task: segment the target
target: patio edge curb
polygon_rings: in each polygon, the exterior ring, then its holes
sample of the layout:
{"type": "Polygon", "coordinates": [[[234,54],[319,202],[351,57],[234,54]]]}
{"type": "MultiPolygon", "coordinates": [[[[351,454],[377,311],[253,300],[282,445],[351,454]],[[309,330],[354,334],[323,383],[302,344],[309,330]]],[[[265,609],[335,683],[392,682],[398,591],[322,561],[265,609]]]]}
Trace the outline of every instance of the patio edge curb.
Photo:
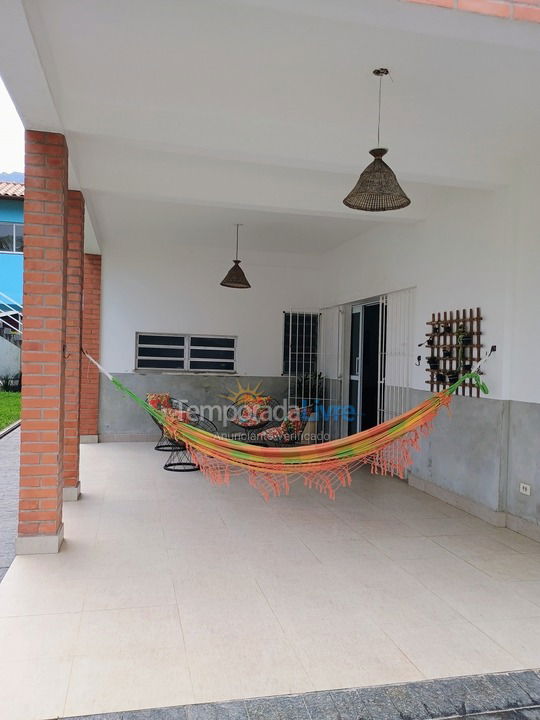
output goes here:
{"type": "Polygon", "coordinates": [[[540,670],[517,671],[454,677],[388,685],[373,686],[254,698],[222,702],[216,702],[90,715],[64,717],[64,720],[160,720],[281,720],[288,717],[292,720],[442,720],[446,718],[474,717],[488,713],[513,712],[540,709],[540,670]]]}

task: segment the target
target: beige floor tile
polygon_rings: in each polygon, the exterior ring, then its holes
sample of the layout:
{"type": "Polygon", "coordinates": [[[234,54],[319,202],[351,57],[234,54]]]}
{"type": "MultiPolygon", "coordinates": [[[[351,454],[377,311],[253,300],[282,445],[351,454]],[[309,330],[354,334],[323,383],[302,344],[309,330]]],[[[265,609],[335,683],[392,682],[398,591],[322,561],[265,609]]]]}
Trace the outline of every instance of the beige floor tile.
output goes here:
{"type": "Polygon", "coordinates": [[[400,567],[418,580],[427,588],[443,597],[445,592],[449,589],[461,589],[473,585],[479,585],[491,579],[487,573],[464,560],[457,557],[445,549],[441,547],[440,553],[428,557],[409,559],[400,561],[400,567]]]}
{"type": "Polygon", "coordinates": [[[478,527],[470,525],[467,518],[416,518],[410,521],[411,526],[420,534],[429,537],[452,535],[462,536],[467,534],[472,535],[479,532],[478,527]]]}
{"type": "Polygon", "coordinates": [[[421,672],[382,631],[351,626],[345,631],[329,619],[325,625],[313,626],[310,632],[306,632],[300,637],[296,637],[292,643],[302,663],[317,689],[326,689],[417,680],[422,677],[421,672]]]}
{"type": "Polygon", "coordinates": [[[71,658],[74,649],[81,618],[80,613],[66,613],[62,614],[22,616],[0,618],[0,662],[6,662],[10,660],[25,660],[41,658],[71,658]]]}
{"type": "Polygon", "coordinates": [[[515,552],[492,536],[487,536],[484,534],[468,534],[461,536],[456,535],[442,536],[436,536],[432,537],[433,542],[443,547],[453,554],[466,560],[470,560],[477,557],[487,556],[488,557],[493,554],[506,554],[515,552]]]}
{"type": "Polygon", "coordinates": [[[97,531],[97,541],[103,543],[130,542],[142,545],[155,545],[164,543],[163,525],[159,513],[155,516],[147,517],[139,517],[134,510],[133,515],[119,517],[115,517],[114,513],[105,516],[101,518],[97,531]]]}
{"type": "Polygon", "coordinates": [[[525,668],[540,668],[540,616],[531,617],[524,617],[506,619],[502,621],[495,619],[478,620],[477,624],[491,639],[508,650],[525,668]]]}
{"type": "Polygon", "coordinates": [[[137,540],[131,541],[128,534],[121,538],[113,541],[105,540],[96,542],[87,555],[81,568],[87,577],[98,577],[109,578],[117,580],[122,577],[145,573],[150,569],[155,573],[167,574],[169,570],[169,560],[166,548],[163,543],[148,544],[137,540]]]}
{"type": "Polygon", "coordinates": [[[83,612],[74,652],[80,656],[93,656],[97,661],[101,655],[119,656],[144,654],[158,648],[177,649],[183,647],[182,632],[177,608],[174,604],[160,607],[149,607],[83,612]]]}
{"type": "Polygon", "coordinates": [[[2,680],[2,700],[0,706],[0,719],[5,720],[41,720],[62,717],[72,663],[72,659],[48,658],[33,658],[25,660],[0,661],[0,676],[2,680]]]}
{"type": "Polygon", "coordinates": [[[275,632],[271,635],[253,635],[249,638],[242,637],[237,639],[231,636],[216,636],[211,645],[191,644],[187,641],[187,650],[195,697],[198,702],[279,694],[306,692],[316,689],[293,649],[283,636],[275,632]]]}
{"type": "Polygon", "coordinates": [[[413,664],[427,677],[438,677],[464,675],[515,670],[523,666],[513,655],[469,622],[461,621],[435,626],[394,629],[386,631],[413,664]]]}
{"type": "Polygon", "coordinates": [[[102,654],[97,662],[95,657],[82,656],[74,659],[64,712],[65,716],[122,711],[144,708],[163,707],[192,703],[194,700],[189,670],[183,649],[151,649],[120,657],[102,654]]]}
{"type": "Polygon", "coordinates": [[[372,619],[382,630],[390,632],[394,629],[431,627],[434,632],[437,626],[462,620],[462,616],[446,602],[434,593],[425,589],[414,594],[406,595],[399,593],[390,594],[373,588],[365,590],[360,594],[359,598],[372,619]]]}
{"type": "Polygon", "coordinates": [[[509,549],[504,552],[493,553],[488,556],[476,557],[470,560],[471,564],[493,577],[497,579],[506,580],[516,580],[529,581],[540,580],[540,555],[526,555],[509,549]]]}
{"type": "Polygon", "coordinates": [[[295,573],[299,583],[304,577],[309,576],[321,566],[321,561],[306,544],[297,539],[290,541],[282,542],[250,543],[248,539],[243,543],[237,543],[237,555],[245,565],[249,567],[252,574],[256,576],[260,573],[269,574],[288,574],[295,573]]]}
{"type": "MultiPolygon", "coordinates": [[[[414,523],[409,524],[400,520],[396,517],[388,520],[364,520],[360,521],[357,527],[359,534],[368,539],[376,538],[382,536],[386,537],[390,536],[401,537],[417,537],[423,534],[419,528],[415,527],[414,523]]],[[[431,522],[431,520],[427,520],[424,522],[431,522]]]]}
{"type": "Polygon", "coordinates": [[[181,578],[185,581],[192,576],[198,576],[204,573],[210,576],[214,571],[219,573],[225,568],[229,569],[231,574],[241,573],[245,575],[250,573],[250,567],[248,561],[239,556],[235,551],[235,547],[231,541],[219,542],[212,538],[199,543],[179,545],[173,548],[168,548],[167,551],[169,568],[172,576],[181,578]]]}
{"type": "Polygon", "coordinates": [[[394,560],[410,559],[430,557],[436,557],[440,555],[440,547],[432,538],[414,536],[412,537],[397,537],[393,535],[377,535],[370,537],[370,542],[379,549],[387,556],[394,560]]]}
{"type": "Polygon", "coordinates": [[[505,528],[494,528],[494,535],[499,542],[519,552],[526,554],[540,554],[540,542],[536,541],[505,528]]]}
{"type": "Polygon", "coordinates": [[[381,557],[381,551],[374,543],[362,537],[351,539],[328,541],[319,537],[315,536],[305,542],[308,548],[321,563],[333,565],[342,561],[354,560],[363,557],[381,557]]]}
{"type": "Polygon", "coordinates": [[[85,593],[84,604],[84,611],[119,609],[171,605],[175,605],[176,601],[172,577],[154,571],[131,576],[123,576],[116,578],[91,577],[88,581],[85,593]]]}
{"type": "Polygon", "coordinates": [[[540,581],[505,581],[504,584],[506,587],[514,592],[519,596],[524,598],[535,605],[540,606],[540,581]]]}
{"type": "Polygon", "coordinates": [[[41,615],[45,614],[68,613],[78,612],[82,610],[86,591],[87,580],[78,574],[72,577],[69,572],[63,574],[42,572],[34,563],[29,564],[20,561],[25,559],[19,556],[14,561],[0,585],[0,617],[41,615]]]}
{"type": "Polygon", "coordinates": [[[512,587],[503,582],[490,579],[477,586],[468,584],[452,588],[447,586],[440,597],[463,617],[476,624],[481,620],[494,620],[498,619],[502,622],[506,619],[533,616],[540,616],[540,604],[535,604],[520,594],[512,587]]]}

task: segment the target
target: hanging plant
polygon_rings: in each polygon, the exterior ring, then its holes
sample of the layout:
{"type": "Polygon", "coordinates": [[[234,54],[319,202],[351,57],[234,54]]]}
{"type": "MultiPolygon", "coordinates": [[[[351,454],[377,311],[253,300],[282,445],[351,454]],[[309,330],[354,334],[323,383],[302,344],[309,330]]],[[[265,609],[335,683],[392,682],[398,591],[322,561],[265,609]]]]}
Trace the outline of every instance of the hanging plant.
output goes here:
{"type": "Polygon", "coordinates": [[[466,329],[463,323],[460,323],[456,335],[458,345],[467,346],[471,346],[473,338],[472,337],[472,333],[466,329]]]}

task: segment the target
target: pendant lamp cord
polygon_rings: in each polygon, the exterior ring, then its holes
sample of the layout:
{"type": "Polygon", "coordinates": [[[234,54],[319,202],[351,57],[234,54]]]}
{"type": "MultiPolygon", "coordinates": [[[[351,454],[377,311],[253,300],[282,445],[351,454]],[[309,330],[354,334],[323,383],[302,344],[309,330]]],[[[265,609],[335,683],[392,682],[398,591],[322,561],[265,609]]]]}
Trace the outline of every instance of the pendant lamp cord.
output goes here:
{"type": "Polygon", "coordinates": [[[239,230],[240,224],[236,224],[236,261],[238,261],[238,257],[239,241],[239,230]]]}
{"type": "Polygon", "coordinates": [[[380,137],[381,115],[381,110],[382,88],[382,73],[379,77],[379,85],[378,108],[378,115],[377,138],[377,147],[380,147],[380,137]]]}

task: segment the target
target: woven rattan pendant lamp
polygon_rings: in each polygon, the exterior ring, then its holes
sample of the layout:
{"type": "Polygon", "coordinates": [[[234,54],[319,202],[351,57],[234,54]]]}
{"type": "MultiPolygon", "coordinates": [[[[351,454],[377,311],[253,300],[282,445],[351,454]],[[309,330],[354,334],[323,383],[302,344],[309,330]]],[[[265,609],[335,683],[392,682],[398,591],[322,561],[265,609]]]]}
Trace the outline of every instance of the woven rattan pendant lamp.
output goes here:
{"type": "Polygon", "coordinates": [[[240,261],[238,258],[238,246],[239,228],[242,224],[236,224],[236,258],[232,267],[220,284],[225,287],[240,289],[246,289],[251,287],[243,271],[240,266],[240,261]]]}
{"type": "Polygon", "coordinates": [[[381,96],[382,86],[382,78],[390,73],[387,68],[377,68],[373,72],[379,79],[379,92],[378,115],[377,147],[369,152],[374,158],[373,162],[362,172],[356,185],[343,201],[345,205],[353,209],[375,212],[380,212],[398,209],[408,206],[411,202],[400,186],[392,169],[381,159],[389,150],[380,147],[381,96]]]}

